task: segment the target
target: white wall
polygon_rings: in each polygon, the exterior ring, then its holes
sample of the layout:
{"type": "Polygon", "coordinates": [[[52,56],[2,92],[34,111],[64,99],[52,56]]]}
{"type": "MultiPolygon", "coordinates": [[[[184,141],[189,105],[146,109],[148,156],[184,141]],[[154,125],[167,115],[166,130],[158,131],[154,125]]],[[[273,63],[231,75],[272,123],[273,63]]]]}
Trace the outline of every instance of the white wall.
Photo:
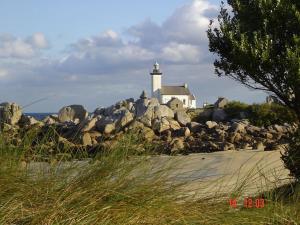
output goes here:
{"type": "Polygon", "coordinates": [[[188,108],[193,108],[194,110],[197,106],[196,105],[196,100],[190,100],[190,107],[188,108]]]}

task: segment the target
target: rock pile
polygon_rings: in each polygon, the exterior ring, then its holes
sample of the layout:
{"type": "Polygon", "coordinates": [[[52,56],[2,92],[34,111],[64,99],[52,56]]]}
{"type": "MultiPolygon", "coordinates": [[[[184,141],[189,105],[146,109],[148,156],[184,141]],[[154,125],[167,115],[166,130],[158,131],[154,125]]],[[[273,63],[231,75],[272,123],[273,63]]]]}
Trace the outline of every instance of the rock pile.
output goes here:
{"type": "MultiPolygon", "coordinates": [[[[42,121],[38,121],[31,117],[23,115],[19,107],[15,104],[0,104],[0,121],[12,125],[18,125],[22,127],[38,126],[43,128],[44,131],[50,128],[54,128],[60,137],[58,139],[65,145],[95,146],[111,141],[116,140],[122,135],[127,132],[135,132],[140,135],[143,139],[152,143],[157,144],[161,147],[160,152],[169,154],[178,153],[204,152],[251,149],[266,150],[272,150],[277,149],[279,144],[284,144],[290,134],[296,130],[296,125],[283,124],[266,127],[257,127],[252,125],[246,120],[236,120],[224,122],[212,121],[207,121],[203,124],[191,121],[191,119],[185,111],[179,107],[172,107],[177,101],[172,99],[173,104],[161,105],[156,98],[147,98],[144,93],[138,100],[130,99],[124,100],[106,108],[97,108],[92,115],[89,116],[87,111],[83,106],[75,105],[64,107],[59,111],[58,116],[54,115],[48,116],[42,121]]],[[[221,113],[214,117],[223,118],[221,113]]]]}

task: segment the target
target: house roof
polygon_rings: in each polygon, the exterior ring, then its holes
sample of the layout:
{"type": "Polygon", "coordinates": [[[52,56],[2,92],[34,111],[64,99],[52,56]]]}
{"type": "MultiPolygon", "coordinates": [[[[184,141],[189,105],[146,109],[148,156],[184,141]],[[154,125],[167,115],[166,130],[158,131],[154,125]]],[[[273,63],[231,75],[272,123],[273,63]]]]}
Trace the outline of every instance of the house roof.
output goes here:
{"type": "Polygon", "coordinates": [[[161,91],[160,90],[162,96],[163,95],[191,95],[190,90],[184,86],[162,86],[161,91]]]}

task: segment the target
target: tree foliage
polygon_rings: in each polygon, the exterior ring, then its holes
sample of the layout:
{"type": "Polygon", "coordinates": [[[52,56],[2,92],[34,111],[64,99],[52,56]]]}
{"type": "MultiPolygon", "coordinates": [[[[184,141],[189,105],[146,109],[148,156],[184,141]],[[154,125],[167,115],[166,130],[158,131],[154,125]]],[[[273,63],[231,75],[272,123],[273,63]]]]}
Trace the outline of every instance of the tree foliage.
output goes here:
{"type": "Polygon", "coordinates": [[[228,0],[226,5],[222,2],[221,9],[218,19],[219,24],[217,25],[212,22],[207,32],[209,40],[209,49],[218,56],[214,63],[216,72],[220,76],[228,76],[248,87],[269,92],[275,96],[283,103],[296,112],[300,120],[300,0],[228,0]]]}
{"type": "Polygon", "coordinates": [[[300,181],[300,129],[298,129],[298,130],[292,139],[289,145],[282,156],[282,161],[283,159],[286,168],[290,170],[290,175],[294,177],[299,181],[300,181]]]}

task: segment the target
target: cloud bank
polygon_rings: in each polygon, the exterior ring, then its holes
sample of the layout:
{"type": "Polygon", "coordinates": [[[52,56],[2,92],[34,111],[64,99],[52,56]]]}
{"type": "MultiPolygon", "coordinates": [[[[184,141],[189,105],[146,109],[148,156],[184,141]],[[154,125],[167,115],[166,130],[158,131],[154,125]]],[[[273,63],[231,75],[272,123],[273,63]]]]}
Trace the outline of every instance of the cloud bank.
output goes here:
{"type": "Polygon", "coordinates": [[[43,33],[36,33],[23,39],[8,35],[0,35],[0,95],[16,101],[20,100],[24,105],[37,98],[55,94],[56,98],[50,98],[47,102],[34,106],[27,111],[55,111],[65,104],[79,103],[87,106],[91,110],[102,105],[108,105],[123,98],[139,96],[140,92],[144,89],[150,93],[150,79],[149,72],[154,61],[158,60],[161,64],[164,73],[163,82],[170,84],[190,83],[190,89],[195,93],[199,106],[205,101],[214,101],[216,97],[224,95],[232,99],[236,96],[245,101],[256,101],[262,99],[263,94],[250,92],[246,89],[229,80],[220,79],[213,75],[213,56],[209,53],[206,32],[210,19],[215,19],[219,11],[219,7],[210,3],[206,0],[195,0],[177,9],[160,25],[148,18],[141,22],[128,28],[122,33],[118,33],[112,30],[108,30],[93,36],[83,38],[69,45],[61,56],[57,58],[47,58],[41,53],[49,48],[49,43],[43,33]],[[19,92],[8,91],[12,84],[19,92]]]}

